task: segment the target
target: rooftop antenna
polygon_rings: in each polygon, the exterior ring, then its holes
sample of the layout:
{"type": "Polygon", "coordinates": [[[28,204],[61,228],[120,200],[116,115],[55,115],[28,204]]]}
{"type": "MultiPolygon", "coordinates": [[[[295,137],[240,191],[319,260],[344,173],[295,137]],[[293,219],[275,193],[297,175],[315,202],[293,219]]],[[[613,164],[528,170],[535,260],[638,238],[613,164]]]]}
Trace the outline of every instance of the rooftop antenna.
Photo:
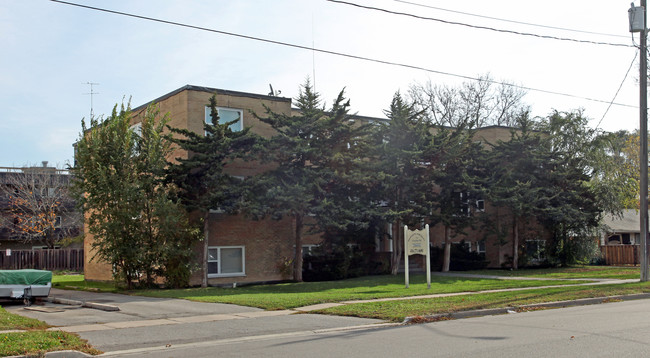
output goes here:
{"type": "Polygon", "coordinates": [[[93,86],[98,85],[99,85],[99,83],[89,82],[84,83],[87,84],[90,86],[90,92],[88,93],[84,93],[84,95],[90,95],[90,100],[91,104],[90,109],[90,117],[91,119],[94,118],[93,105],[93,96],[96,94],[98,94],[98,92],[94,92],[93,86]]]}
{"type": "Polygon", "coordinates": [[[312,69],[313,75],[312,73],[313,79],[313,89],[315,94],[316,92],[316,85],[315,66],[315,53],[314,48],[315,50],[314,29],[314,16],[312,11],[312,69]]]}

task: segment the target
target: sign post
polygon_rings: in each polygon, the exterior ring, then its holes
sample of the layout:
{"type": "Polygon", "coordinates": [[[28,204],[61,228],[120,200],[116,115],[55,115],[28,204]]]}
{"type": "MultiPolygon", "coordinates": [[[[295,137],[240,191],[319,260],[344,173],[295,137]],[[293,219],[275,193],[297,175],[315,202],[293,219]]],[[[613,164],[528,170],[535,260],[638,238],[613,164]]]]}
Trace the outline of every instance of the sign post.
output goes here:
{"type": "Polygon", "coordinates": [[[404,250],[405,276],[405,287],[409,289],[409,255],[415,255],[417,254],[425,256],[426,265],[427,287],[430,290],[431,285],[430,254],[429,225],[427,224],[423,230],[415,230],[413,231],[409,230],[407,225],[404,226],[404,244],[405,252],[404,250]]]}

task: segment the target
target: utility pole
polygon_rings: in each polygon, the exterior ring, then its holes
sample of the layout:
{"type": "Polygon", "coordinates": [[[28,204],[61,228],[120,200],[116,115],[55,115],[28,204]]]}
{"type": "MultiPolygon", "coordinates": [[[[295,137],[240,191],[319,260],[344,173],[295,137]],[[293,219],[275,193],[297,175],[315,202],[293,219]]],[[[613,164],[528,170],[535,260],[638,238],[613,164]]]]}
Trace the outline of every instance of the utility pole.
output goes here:
{"type": "Polygon", "coordinates": [[[647,52],[646,0],[641,0],[641,7],[635,7],[633,2],[628,12],[630,23],[630,32],[640,32],[640,140],[640,240],[640,263],[641,267],[640,278],[640,282],[647,282],[649,278],[648,251],[648,153],[647,102],[647,52]]]}
{"type": "Polygon", "coordinates": [[[642,13],[643,19],[643,28],[640,34],[640,50],[641,54],[640,75],[640,124],[641,146],[640,152],[641,174],[641,230],[642,244],[641,255],[642,255],[640,281],[645,282],[649,280],[648,249],[648,130],[647,126],[648,122],[647,113],[647,81],[648,77],[647,66],[647,49],[646,0],[641,0],[642,13]]]}

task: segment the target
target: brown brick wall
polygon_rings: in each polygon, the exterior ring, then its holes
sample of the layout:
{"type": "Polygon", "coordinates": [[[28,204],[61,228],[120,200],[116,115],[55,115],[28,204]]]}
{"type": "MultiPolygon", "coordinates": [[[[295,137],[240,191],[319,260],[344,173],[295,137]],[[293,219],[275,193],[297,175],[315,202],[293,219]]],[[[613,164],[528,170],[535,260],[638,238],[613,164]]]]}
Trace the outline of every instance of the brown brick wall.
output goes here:
{"type": "MultiPolygon", "coordinates": [[[[211,214],[209,229],[209,246],[245,246],[245,277],[231,277],[209,278],[208,283],[212,285],[221,284],[272,281],[287,279],[291,276],[283,276],[280,268],[284,261],[292,258],[294,251],[294,237],[292,229],[292,220],[288,219],[277,221],[268,219],[260,221],[254,221],[241,216],[232,216],[224,214],[211,214]]],[[[201,283],[201,272],[197,272],[192,277],[191,284],[196,285],[201,283]]]]}

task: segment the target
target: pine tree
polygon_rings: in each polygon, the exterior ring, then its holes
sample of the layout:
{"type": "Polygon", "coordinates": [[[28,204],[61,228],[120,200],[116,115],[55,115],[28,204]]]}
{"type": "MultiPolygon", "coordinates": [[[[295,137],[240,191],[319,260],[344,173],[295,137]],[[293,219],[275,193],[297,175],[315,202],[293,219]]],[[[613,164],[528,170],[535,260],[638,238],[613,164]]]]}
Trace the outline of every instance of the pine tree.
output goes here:
{"type": "Polygon", "coordinates": [[[207,287],[207,271],[208,240],[209,236],[208,223],[209,214],[211,209],[220,209],[228,213],[235,213],[241,196],[241,181],[229,174],[226,170],[227,164],[239,158],[244,158],[256,143],[256,137],[250,132],[250,128],[245,128],[240,131],[233,131],[230,126],[238,120],[220,124],[215,94],[209,100],[211,122],[204,124],[204,133],[196,133],[190,130],[168,127],[171,132],[177,135],[173,140],[175,144],[189,153],[187,158],[176,158],[176,162],[170,163],[167,173],[167,181],[176,185],[179,189],[178,195],[188,212],[198,212],[203,222],[202,229],[204,246],[203,250],[202,267],[203,275],[202,286],[207,287]]]}
{"type": "Polygon", "coordinates": [[[383,200],[386,204],[385,221],[396,223],[397,229],[391,261],[391,273],[396,275],[403,251],[403,230],[399,229],[404,225],[414,226],[420,224],[430,211],[431,206],[429,194],[433,192],[433,184],[428,176],[426,153],[432,142],[430,127],[421,114],[403,100],[400,94],[396,93],[393,98],[389,109],[385,111],[388,121],[379,124],[378,138],[374,163],[378,186],[376,192],[378,200],[383,200]]]}
{"type": "Polygon", "coordinates": [[[437,187],[432,202],[431,223],[441,223],[445,229],[442,272],[449,271],[450,266],[452,237],[456,234],[462,233],[465,228],[476,225],[480,218],[480,210],[477,206],[478,201],[483,200],[483,190],[481,178],[484,174],[479,163],[483,157],[482,147],[473,138],[475,131],[469,123],[459,123],[457,128],[436,127],[436,132],[426,156],[427,160],[430,180],[437,187]]]}
{"type": "Polygon", "coordinates": [[[308,79],[296,100],[299,114],[294,116],[275,113],[268,108],[264,117],[258,116],[261,121],[270,125],[275,131],[276,135],[262,141],[260,147],[264,154],[263,161],[272,164],[273,168],[251,179],[248,184],[250,189],[246,202],[248,213],[257,218],[269,216],[273,219],[291,218],[294,226],[295,252],[293,263],[293,277],[295,281],[302,281],[302,251],[303,237],[309,225],[312,232],[323,232],[334,228],[341,229],[349,225],[362,224],[357,216],[361,205],[353,190],[363,186],[363,181],[356,169],[364,158],[361,153],[364,146],[362,133],[365,127],[355,124],[348,115],[349,102],[345,100],[342,90],[327,112],[321,102],[319,94],[314,92],[308,79]]]}

